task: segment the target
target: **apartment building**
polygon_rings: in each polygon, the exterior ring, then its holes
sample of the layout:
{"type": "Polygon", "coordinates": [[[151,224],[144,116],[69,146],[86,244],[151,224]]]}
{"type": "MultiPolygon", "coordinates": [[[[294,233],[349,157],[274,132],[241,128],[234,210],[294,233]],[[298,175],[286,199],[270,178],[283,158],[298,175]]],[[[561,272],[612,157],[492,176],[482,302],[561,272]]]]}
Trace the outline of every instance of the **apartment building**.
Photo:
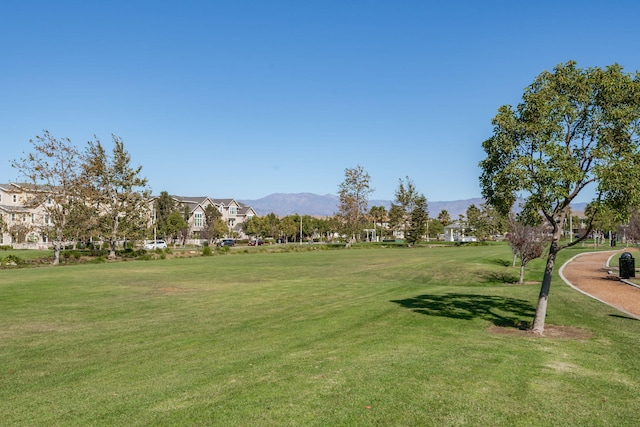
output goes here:
{"type": "MultiPolygon", "coordinates": [[[[1,220],[0,227],[0,245],[9,245],[15,248],[36,248],[45,249],[50,245],[47,233],[48,229],[51,225],[51,220],[43,205],[31,206],[30,201],[36,189],[33,185],[26,184],[11,183],[7,184],[0,184],[0,216],[1,220]]],[[[45,203],[53,204],[52,200],[48,199],[45,203]]]]}
{"type": "MultiPolygon", "coordinates": [[[[46,205],[31,205],[30,201],[37,190],[33,185],[17,183],[0,184],[0,245],[6,245],[22,249],[47,249],[51,244],[47,231],[52,226],[51,219],[46,211],[46,205]]],[[[232,199],[215,199],[204,196],[196,197],[172,196],[176,202],[189,206],[190,239],[196,243],[200,240],[200,232],[205,226],[205,209],[212,204],[221,214],[223,220],[229,225],[229,236],[244,238],[241,226],[246,220],[256,215],[254,209],[232,199]]],[[[148,200],[151,215],[153,215],[153,203],[157,197],[148,200]]],[[[53,204],[52,200],[48,199],[45,203],[53,204]]]]}

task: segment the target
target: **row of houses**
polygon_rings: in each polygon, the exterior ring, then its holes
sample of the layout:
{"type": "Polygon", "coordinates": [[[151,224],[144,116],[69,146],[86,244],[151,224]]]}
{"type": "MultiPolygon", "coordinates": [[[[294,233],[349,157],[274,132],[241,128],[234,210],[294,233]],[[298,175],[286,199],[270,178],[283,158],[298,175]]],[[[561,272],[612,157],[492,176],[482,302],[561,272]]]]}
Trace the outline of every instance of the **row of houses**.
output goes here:
{"type": "MultiPolygon", "coordinates": [[[[30,206],[29,202],[36,188],[27,184],[10,183],[8,184],[0,184],[0,215],[4,226],[0,231],[0,245],[9,245],[14,247],[47,248],[50,243],[47,234],[47,230],[52,224],[51,219],[47,213],[45,205],[30,206]]],[[[221,217],[227,224],[229,228],[229,236],[245,237],[241,225],[250,218],[256,215],[254,209],[233,199],[217,199],[204,196],[196,197],[172,196],[175,202],[189,207],[189,240],[196,241],[200,240],[200,233],[205,227],[205,210],[209,206],[213,206],[221,213],[221,217]]],[[[148,201],[150,216],[150,224],[152,223],[154,202],[157,197],[152,197],[148,201]]],[[[50,199],[44,203],[53,204],[50,199]]]]}
{"type": "MultiPolygon", "coordinates": [[[[218,199],[205,196],[192,197],[178,196],[172,196],[174,201],[188,207],[190,212],[188,221],[190,234],[189,239],[197,243],[200,239],[200,235],[202,231],[206,226],[205,219],[205,211],[209,206],[213,206],[221,213],[221,217],[227,224],[229,228],[229,232],[228,236],[232,236],[240,238],[246,238],[242,228],[242,224],[256,215],[255,210],[251,207],[239,202],[234,199],[218,199]]],[[[149,201],[150,210],[152,210],[154,202],[157,197],[153,197],[149,201]]]]}

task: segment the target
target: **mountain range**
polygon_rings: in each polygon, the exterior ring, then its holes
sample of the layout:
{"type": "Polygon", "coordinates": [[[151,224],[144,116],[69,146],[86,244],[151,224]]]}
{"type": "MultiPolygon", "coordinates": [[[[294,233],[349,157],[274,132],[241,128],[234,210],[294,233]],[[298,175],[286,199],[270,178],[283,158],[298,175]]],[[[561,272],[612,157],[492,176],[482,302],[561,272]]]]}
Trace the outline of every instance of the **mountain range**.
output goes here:
{"type": "MultiPolygon", "coordinates": [[[[331,194],[321,195],[310,193],[275,193],[256,200],[238,200],[244,204],[250,206],[255,210],[258,215],[265,215],[270,213],[274,213],[278,216],[284,216],[297,214],[323,217],[333,215],[338,211],[339,197],[331,194]]],[[[470,199],[451,201],[428,201],[428,208],[431,215],[435,216],[443,210],[447,210],[449,214],[452,218],[456,218],[461,214],[465,214],[468,207],[472,204],[478,206],[483,203],[483,198],[474,198],[470,199]]],[[[391,208],[391,200],[369,200],[369,206],[384,206],[387,210],[391,208]]]]}
{"type": "MultiPolygon", "coordinates": [[[[297,214],[324,217],[334,215],[338,209],[339,199],[337,195],[329,194],[321,195],[310,193],[275,193],[256,200],[239,200],[240,202],[253,208],[259,216],[271,213],[281,216],[293,215],[297,214]]],[[[436,217],[440,211],[446,210],[452,219],[456,219],[460,215],[465,215],[468,208],[472,204],[479,207],[484,201],[481,197],[468,199],[449,201],[428,201],[428,209],[431,217],[436,217]]],[[[383,206],[389,211],[391,204],[391,200],[369,200],[369,206],[383,206]]],[[[584,210],[586,203],[578,203],[571,206],[575,212],[584,210]]]]}

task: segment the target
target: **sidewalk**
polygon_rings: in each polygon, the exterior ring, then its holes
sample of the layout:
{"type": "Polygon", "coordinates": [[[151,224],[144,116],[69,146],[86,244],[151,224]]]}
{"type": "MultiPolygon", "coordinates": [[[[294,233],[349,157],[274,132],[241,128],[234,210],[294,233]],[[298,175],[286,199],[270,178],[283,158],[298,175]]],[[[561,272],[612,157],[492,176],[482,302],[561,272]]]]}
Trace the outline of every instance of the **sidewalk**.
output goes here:
{"type": "Polygon", "coordinates": [[[617,274],[610,274],[607,265],[608,258],[617,257],[623,252],[627,251],[635,253],[635,249],[629,248],[619,250],[579,254],[570,260],[561,267],[559,272],[560,276],[567,284],[580,292],[611,306],[630,316],[640,320],[640,288],[629,285],[621,281],[617,274]]]}

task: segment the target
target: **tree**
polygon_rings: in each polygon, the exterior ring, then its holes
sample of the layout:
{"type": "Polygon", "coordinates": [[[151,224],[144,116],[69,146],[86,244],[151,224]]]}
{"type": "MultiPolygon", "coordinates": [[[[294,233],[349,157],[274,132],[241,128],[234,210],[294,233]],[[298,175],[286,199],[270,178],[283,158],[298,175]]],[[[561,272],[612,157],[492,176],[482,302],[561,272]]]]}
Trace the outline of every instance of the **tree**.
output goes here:
{"type": "Polygon", "coordinates": [[[404,212],[400,206],[392,203],[388,214],[389,224],[390,227],[396,236],[402,228],[404,223],[404,212]]]}
{"type": "Polygon", "coordinates": [[[422,240],[422,236],[427,235],[428,219],[428,209],[427,200],[424,195],[414,197],[413,206],[409,219],[409,225],[406,236],[406,240],[409,245],[413,245],[418,243],[422,240]]]}
{"type": "Polygon", "coordinates": [[[544,226],[538,225],[528,225],[518,221],[512,217],[509,222],[509,234],[507,239],[511,247],[515,257],[519,257],[521,263],[520,267],[519,284],[523,284],[525,268],[529,261],[536,259],[542,256],[547,239],[547,234],[544,226]]]}
{"type": "Polygon", "coordinates": [[[406,233],[409,227],[410,219],[413,211],[419,201],[420,195],[411,179],[407,176],[405,181],[399,179],[398,187],[394,193],[395,197],[394,204],[399,207],[403,217],[400,218],[400,227],[406,235],[406,233]]]}
{"type": "Polygon", "coordinates": [[[49,227],[47,234],[52,240],[54,251],[53,265],[58,265],[60,260],[60,252],[70,234],[69,228],[72,223],[73,206],[80,199],[84,198],[80,169],[80,155],[77,149],[68,138],[58,139],[52,136],[47,130],[42,136],[37,136],[29,142],[33,145],[33,151],[23,158],[12,161],[12,165],[27,180],[27,184],[32,186],[27,204],[33,206],[41,206],[45,213],[49,227]]]}
{"type": "Polygon", "coordinates": [[[442,210],[438,215],[437,219],[442,225],[443,226],[449,225],[451,223],[451,219],[450,215],[447,210],[442,210]]]}
{"type": "Polygon", "coordinates": [[[275,214],[272,212],[262,217],[263,219],[264,229],[263,234],[267,237],[276,237],[278,232],[278,227],[280,220],[275,214]]]}
{"type": "Polygon", "coordinates": [[[109,258],[115,258],[117,241],[121,238],[134,237],[141,237],[147,225],[148,215],[146,201],[149,195],[146,178],[139,177],[142,167],[132,167],[129,153],[125,149],[122,139],[112,134],[113,146],[111,155],[107,154],[99,139],[95,136],[95,141],[89,141],[84,157],[83,172],[99,217],[99,229],[108,240],[110,249],[109,258]]]}
{"type": "Polygon", "coordinates": [[[354,168],[349,168],[345,169],[345,178],[339,187],[339,212],[337,216],[341,221],[344,234],[350,236],[349,241],[350,245],[363,228],[367,217],[368,203],[368,196],[373,191],[370,187],[370,176],[359,164],[354,168]]]}
{"type": "MultiPolygon", "coordinates": [[[[640,199],[640,154],[638,146],[640,119],[640,75],[624,73],[619,65],[597,68],[579,69],[573,61],[556,66],[554,72],[542,72],[524,92],[522,102],[514,109],[508,105],[502,106],[493,120],[494,133],[482,144],[487,156],[480,164],[482,171],[480,180],[484,199],[505,215],[510,211],[518,195],[525,194],[524,208],[542,214],[551,231],[551,241],[532,328],[533,333],[540,335],[544,334],[544,326],[552,275],[556,258],[559,251],[584,239],[584,235],[572,242],[561,244],[562,229],[571,202],[589,186],[595,186],[594,211],[605,206],[621,218],[628,214],[628,206],[638,206],[640,199]]],[[[588,218],[588,232],[592,226],[594,217],[588,218]]]]}
{"type": "Polygon", "coordinates": [[[471,204],[466,211],[466,224],[468,228],[465,233],[473,233],[478,239],[483,240],[481,234],[483,233],[478,230],[486,229],[486,225],[482,223],[484,219],[482,217],[480,209],[473,204],[471,204]]]}
{"type": "Polygon", "coordinates": [[[640,210],[634,210],[630,217],[628,227],[624,230],[625,236],[629,241],[636,242],[640,241],[640,210]]]}
{"type": "Polygon", "coordinates": [[[167,229],[167,219],[176,209],[177,201],[172,197],[171,197],[167,191],[162,191],[158,197],[154,200],[153,207],[154,225],[156,228],[156,233],[161,236],[166,240],[169,238],[170,234],[167,229]]]}
{"type": "Polygon", "coordinates": [[[429,236],[433,236],[437,238],[438,240],[439,236],[444,234],[444,226],[439,220],[431,218],[429,222],[428,233],[429,236]]]}
{"type": "Polygon", "coordinates": [[[178,210],[174,210],[166,219],[163,229],[165,237],[165,239],[169,238],[174,241],[175,245],[176,240],[187,226],[187,222],[184,218],[183,214],[178,210]]]}
{"type": "Polygon", "coordinates": [[[278,226],[278,232],[280,237],[284,238],[287,242],[294,239],[298,230],[298,225],[295,220],[293,216],[289,215],[281,220],[278,226]]]}
{"type": "Polygon", "coordinates": [[[241,228],[244,233],[249,236],[254,236],[259,237],[263,236],[264,224],[260,217],[254,217],[249,218],[240,225],[241,228]]]}
{"type": "Polygon", "coordinates": [[[478,208],[473,204],[468,207],[466,212],[467,224],[471,232],[481,241],[485,241],[495,235],[503,232],[506,228],[505,217],[499,213],[496,209],[489,205],[483,204],[478,208]]]}
{"type": "Polygon", "coordinates": [[[382,235],[383,233],[383,222],[387,216],[387,212],[385,206],[372,206],[369,212],[370,217],[371,216],[374,227],[375,230],[378,223],[380,226],[380,240],[384,239],[382,235]]]}

